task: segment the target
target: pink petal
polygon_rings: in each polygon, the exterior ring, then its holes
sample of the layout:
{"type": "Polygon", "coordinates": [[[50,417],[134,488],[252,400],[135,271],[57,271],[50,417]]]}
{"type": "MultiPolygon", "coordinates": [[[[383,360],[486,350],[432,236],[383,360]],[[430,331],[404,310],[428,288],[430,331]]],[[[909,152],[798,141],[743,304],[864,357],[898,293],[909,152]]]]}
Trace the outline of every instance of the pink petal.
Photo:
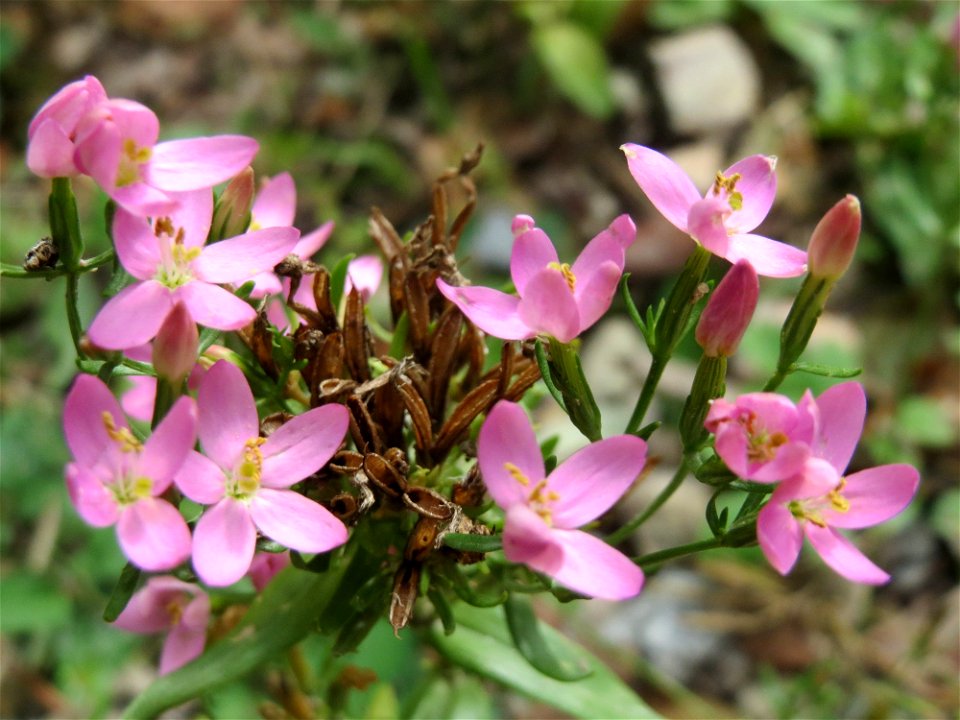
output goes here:
{"type": "Polygon", "coordinates": [[[28,127],[28,138],[33,139],[36,133],[40,131],[39,126],[48,120],[53,120],[64,128],[67,133],[73,133],[82,117],[95,105],[107,99],[107,95],[100,82],[93,75],[87,75],[82,79],[67,84],[44,103],[31,121],[28,127]]]}
{"type": "Polygon", "coordinates": [[[782,575],[788,574],[795,564],[801,551],[803,534],[802,528],[785,504],[771,499],[761,510],[757,518],[757,540],[768,562],[782,575]]]}
{"type": "Polygon", "coordinates": [[[309,259],[325,245],[331,235],[335,225],[333,221],[328,221],[310,233],[301,236],[294,248],[292,253],[305,260],[309,259]]]}
{"type": "Polygon", "coordinates": [[[277,553],[260,552],[256,554],[252,562],[249,572],[252,583],[257,591],[262,591],[277,574],[291,563],[289,552],[277,553]]]}
{"type": "Polygon", "coordinates": [[[79,171],[74,162],[74,144],[61,124],[53,119],[45,119],[37,128],[31,138],[27,148],[26,162],[29,169],[38,176],[47,178],[75,176],[79,171]]]}
{"type": "Polygon", "coordinates": [[[115,214],[112,228],[115,250],[122,265],[131,275],[140,280],[148,280],[154,277],[161,262],[161,257],[157,242],[163,242],[155,236],[150,222],[145,218],[134,214],[120,207],[115,214]]]}
{"type": "Polygon", "coordinates": [[[559,568],[551,574],[558,583],[576,592],[592,597],[609,600],[623,600],[637,595],[643,587],[644,577],[642,570],[626,556],[600,539],[581,531],[555,529],[551,534],[562,550],[562,559],[559,568]]]}
{"type": "Polygon", "coordinates": [[[170,570],[183,562],[190,556],[191,541],[190,532],[180,512],[166,501],[154,498],[147,498],[136,501],[122,509],[117,526],[117,533],[120,546],[126,556],[136,565],[146,571],[170,570]]]}
{"type": "Polygon", "coordinates": [[[346,434],[349,424],[349,413],[344,406],[332,404],[315,408],[288,421],[270,435],[262,447],[263,459],[261,482],[264,486],[274,488],[285,488],[311,475],[324,466],[339,448],[346,434]]]}
{"type": "Polygon", "coordinates": [[[686,173],[674,162],[660,153],[648,148],[633,144],[624,144],[621,149],[627,157],[628,167],[635,180],[651,202],[666,219],[679,229],[687,233],[687,220],[690,207],[702,197],[686,173]]]}
{"type": "Polygon", "coordinates": [[[165,675],[178,669],[202,654],[206,640],[206,628],[200,629],[192,629],[177,623],[169,632],[163,646],[159,668],[159,675],[165,675]]]}
{"type": "Polygon", "coordinates": [[[233,177],[250,164],[259,147],[256,141],[246,136],[221,135],[163,142],[155,146],[148,170],[148,180],[151,185],[166,191],[184,191],[210,188],[233,177]]]}
{"type": "Polygon", "coordinates": [[[150,280],[136,283],[122,290],[105,304],[94,319],[87,333],[90,340],[99,347],[110,350],[120,350],[143,344],[155,337],[161,325],[173,306],[173,297],[169,289],[155,281],[150,280]]]}
{"type": "Polygon", "coordinates": [[[726,218],[730,215],[731,210],[726,200],[709,194],[707,197],[694,203],[690,208],[687,220],[688,233],[704,247],[712,253],[722,257],[727,257],[729,246],[729,238],[726,226],[726,218]]]}
{"type": "Polygon", "coordinates": [[[813,449],[815,455],[828,461],[842,474],[851,460],[862,432],[865,420],[867,407],[866,395],[862,385],[856,382],[846,382],[831,387],[819,396],[815,402],[819,411],[820,425],[813,449]]]}
{"type": "Polygon", "coordinates": [[[255,285],[249,294],[249,298],[260,299],[272,295],[282,293],[283,287],[280,280],[276,274],[270,271],[265,271],[243,280],[242,285],[252,281],[255,285]]]}
{"type": "Polygon", "coordinates": [[[590,327],[606,313],[611,304],[622,274],[622,267],[612,262],[607,262],[597,268],[589,275],[583,278],[577,275],[577,287],[574,295],[580,320],[580,332],[584,331],[590,327]]]}
{"type": "MultiPolygon", "coordinates": [[[[590,241],[580,254],[571,269],[577,281],[578,287],[581,281],[586,281],[603,266],[613,263],[621,272],[625,261],[625,249],[622,237],[614,234],[608,229],[599,234],[590,241]]],[[[627,216],[620,217],[630,220],[627,216]]]]}
{"type": "Polygon", "coordinates": [[[738,233],[746,233],[756,228],[769,212],[776,194],[777,184],[775,172],[776,164],[776,156],[753,155],[739,161],[723,172],[724,176],[730,178],[735,174],[742,175],[735,187],[735,191],[742,195],[742,207],[729,215],[727,227],[738,233]]]}
{"type": "Polygon", "coordinates": [[[523,295],[528,280],[551,263],[558,263],[558,257],[555,247],[544,231],[536,227],[531,227],[523,231],[515,238],[512,249],[510,264],[512,280],[519,294],[523,295]]]}
{"type": "Polygon", "coordinates": [[[166,192],[153,187],[143,182],[136,182],[122,187],[108,188],[104,186],[105,191],[117,204],[132,213],[144,217],[156,217],[168,215],[177,209],[177,200],[175,194],[166,192]]]}
{"type": "Polygon", "coordinates": [[[199,190],[188,192],[170,193],[170,197],[176,200],[176,207],[168,214],[176,233],[182,229],[183,233],[183,245],[188,248],[197,247],[203,247],[206,243],[212,222],[214,202],[212,190],[204,188],[199,190]]]}
{"type": "Polygon", "coordinates": [[[799,473],[788,478],[777,487],[772,496],[771,501],[784,502],[801,499],[821,498],[837,488],[840,484],[841,478],[831,464],[819,458],[808,458],[799,473]]]}
{"type": "Polygon", "coordinates": [[[174,479],[177,486],[184,495],[195,502],[203,504],[213,504],[224,498],[225,486],[224,470],[213,461],[197,452],[191,451],[185,459],[174,479]]]}
{"type": "Polygon", "coordinates": [[[164,492],[192,449],[196,439],[197,409],[191,397],[180,397],[147,440],[142,451],[138,465],[138,470],[153,480],[152,495],[157,496],[164,492]]]}
{"type": "Polygon", "coordinates": [[[64,430],[67,444],[78,464],[90,468],[96,465],[104,454],[115,449],[116,443],[108,435],[103,418],[104,414],[110,414],[116,427],[121,428],[129,427],[116,399],[105,384],[99,378],[89,375],[80,375],[76,379],[64,402],[64,430]]]}
{"type": "Polygon", "coordinates": [[[741,260],[747,260],[753,265],[757,273],[762,276],[784,278],[802,275],[807,269],[807,260],[805,252],[784,243],[754,234],[736,234],[729,236],[726,252],[715,252],[733,264],[741,260]]]}
{"type": "Polygon", "coordinates": [[[194,281],[177,288],[175,297],[186,305],[192,318],[200,325],[221,330],[236,330],[254,322],[257,312],[248,304],[230,292],[216,285],[201,281],[194,281]]]}
{"type": "Polygon", "coordinates": [[[843,512],[828,508],[822,512],[822,516],[827,525],[843,528],[860,528],[872,526],[884,522],[898,514],[910,503],[916,492],[919,482],[919,473],[914,467],[904,464],[892,464],[864,470],[846,477],[844,485],[840,491],[841,496],[849,501],[849,511],[843,512]]]}
{"type": "Polygon", "coordinates": [[[289,172],[283,172],[266,181],[258,192],[252,207],[251,225],[255,225],[260,228],[277,227],[289,227],[293,225],[296,209],[296,188],[292,177],[289,172]]]}
{"type": "Polygon", "coordinates": [[[492,336],[507,340],[517,340],[530,338],[536,334],[536,330],[530,328],[521,320],[518,311],[520,299],[489,288],[478,286],[457,287],[449,285],[438,277],[436,286],[448,300],[457,306],[466,317],[482,331],[492,336]]]}
{"type": "Polygon", "coordinates": [[[259,436],[259,421],[253,395],[242,372],[228,361],[220,360],[207,371],[200,382],[198,390],[198,426],[201,445],[206,455],[223,469],[232,470],[235,462],[239,459],[248,440],[259,436]]]}
{"type": "Polygon", "coordinates": [[[554,527],[570,529],[579,527],[595,519],[605,512],[621,497],[627,492],[642,470],[646,459],[647,444],[641,439],[627,434],[600,440],[584,447],[560,464],[548,478],[546,490],[557,494],[559,498],[550,505],[554,527]]]}
{"type": "Polygon", "coordinates": [[[261,487],[250,501],[250,515],[263,534],[285,546],[301,552],[320,553],[342,545],[348,538],[348,531],[342,522],[321,505],[293,491],[261,487]]]}
{"type": "Polygon", "coordinates": [[[156,378],[151,376],[127,377],[130,387],[121,395],[121,405],[125,414],[131,418],[148,424],[152,420],[157,385],[156,378]]]}
{"type": "Polygon", "coordinates": [[[537,440],[526,413],[520,405],[502,399],[492,408],[480,430],[477,442],[477,456],[484,483],[496,503],[501,507],[507,509],[518,503],[525,504],[530,493],[545,476],[545,467],[537,440]],[[518,478],[517,473],[529,482],[525,484],[518,478]]]}
{"type": "Polygon", "coordinates": [[[579,334],[581,327],[579,312],[575,298],[568,285],[566,280],[559,270],[551,268],[545,268],[528,280],[518,307],[518,315],[524,324],[540,333],[549,334],[561,342],[568,343],[579,334]]]}
{"type": "Polygon", "coordinates": [[[351,260],[348,265],[345,294],[349,293],[351,289],[357,288],[365,302],[375,293],[381,282],[383,271],[383,264],[376,255],[364,255],[351,260]]]}
{"type": "Polygon", "coordinates": [[[115,524],[119,516],[119,508],[116,501],[111,493],[95,475],[87,468],[75,463],[69,463],[66,467],[66,482],[69,496],[80,517],[87,523],[94,527],[105,527],[115,524]]]}
{"type": "Polygon", "coordinates": [[[212,283],[221,283],[242,281],[253,276],[257,273],[270,270],[291,252],[299,236],[299,231],[289,227],[275,227],[250,232],[206,247],[192,265],[197,277],[202,280],[212,283]]]}
{"type": "Polygon", "coordinates": [[[156,633],[168,630],[173,620],[169,607],[187,593],[192,595],[199,589],[195,586],[179,580],[171,576],[157,576],[149,579],[144,586],[133,595],[127,605],[114,622],[114,626],[127,631],[144,634],[156,633]]]}
{"type": "Polygon", "coordinates": [[[514,504],[506,509],[503,535],[503,548],[506,559],[512,562],[523,563],[538,571],[551,576],[560,569],[562,561],[562,551],[557,540],[557,533],[548,526],[543,518],[524,504],[514,504]]]}
{"type": "Polygon", "coordinates": [[[849,581],[876,585],[886,583],[891,577],[865,556],[846,538],[832,528],[822,528],[808,521],[804,526],[805,533],[811,544],[826,564],[849,581]]]}
{"type": "Polygon", "coordinates": [[[193,549],[193,565],[200,579],[206,584],[212,586],[228,586],[241,579],[249,568],[255,551],[256,531],[247,506],[241,502],[228,497],[208,509],[200,518],[194,530],[193,549]]]}

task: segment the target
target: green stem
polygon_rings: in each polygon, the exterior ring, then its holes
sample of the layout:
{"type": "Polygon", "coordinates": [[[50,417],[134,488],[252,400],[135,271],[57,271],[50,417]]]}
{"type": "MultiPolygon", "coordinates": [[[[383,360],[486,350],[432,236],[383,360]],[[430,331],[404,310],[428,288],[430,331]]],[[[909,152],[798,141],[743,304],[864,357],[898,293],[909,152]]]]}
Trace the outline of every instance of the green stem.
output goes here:
{"type": "Polygon", "coordinates": [[[658,356],[654,356],[650,369],[645,380],[633,412],[625,430],[625,434],[635,434],[641,426],[669,358],[662,359],[658,356]]]}
{"type": "Polygon", "coordinates": [[[86,353],[82,350],[81,341],[83,331],[78,308],[79,282],[79,274],[71,271],[66,277],[66,284],[65,301],[67,320],[75,350],[79,358],[86,358],[86,353]]]}
{"type": "Polygon", "coordinates": [[[681,462],[668,485],[663,488],[651,504],[642,512],[633,518],[621,527],[607,536],[606,542],[611,545],[616,545],[624,540],[656,512],[674,493],[678,489],[689,472],[689,466],[685,457],[681,462]]]}
{"type": "Polygon", "coordinates": [[[711,538],[711,539],[690,543],[647,554],[634,559],[633,562],[642,567],[648,567],[659,564],[665,561],[701,552],[707,550],[719,548],[724,546],[722,538],[711,538]]]}

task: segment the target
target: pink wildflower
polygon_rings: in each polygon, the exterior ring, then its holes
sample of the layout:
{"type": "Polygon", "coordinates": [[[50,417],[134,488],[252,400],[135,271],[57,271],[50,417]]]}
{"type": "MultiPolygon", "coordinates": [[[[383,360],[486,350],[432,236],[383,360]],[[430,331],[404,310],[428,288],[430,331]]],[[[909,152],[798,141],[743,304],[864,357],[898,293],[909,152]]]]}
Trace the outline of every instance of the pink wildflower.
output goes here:
{"type": "Polygon", "coordinates": [[[202,654],[206,640],[206,631],[210,613],[210,597],[199,586],[181,581],[171,576],[151,577],[142,589],[135,593],[126,607],[113,623],[118,627],[133,633],[150,634],[168,632],[162,650],[159,670],[161,675],[169,674],[202,654]]]}
{"type": "Polygon", "coordinates": [[[733,404],[721,398],[712,402],[705,423],[706,428],[716,435],[715,450],[734,474],[745,479],[767,483],[782,480],[799,472],[809,455],[814,431],[814,417],[807,408],[798,406],[784,396],[773,393],[750,393],[739,397],[733,404]]]}
{"type": "Polygon", "coordinates": [[[257,411],[252,393],[241,371],[229,362],[219,361],[203,377],[198,392],[199,436],[205,455],[192,451],[175,481],[185,495],[196,502],[213,505],[201,516],[194,531],[193,562],[198,575],[207,585],[220,586],[232,584],[247,574],[253,560],[257,530],[289,548],[308,553],[324,552],[344,543],[348,537],[344,524],[321,505],[288,488],[320,469],[335,453],[347,432],[348,411],[341,405],[326,405],[294,417],[266,438],[260,437],[257,411]]]}
{"type": "Polygon", "coordinates": [[[914,467],[903,464],[884,465],[843,476],[862,432],[866,411],[866,399],[862,386],[854,381],[831,387],[814,401],[808,392],[802,403],[812,404],[819,421],[812,457],[805,464],[801,472],[780,484],[758,516],[757,535],[760,546],[769,562],[782,574],[787,574],[797,561],[804,535],[827,565],[849,581],[882,585],[890,576],[862,554],[837,528],[855,529],[877,525],[900,513],[909,503],[918,488],[919,474],[914,467]]]}
{"type": "Polygon", "coordinates": [[[744,334],[752,318],[758,301],[759,283],[756,271],[749,262],[741,259],[727,273],[711,295],[701,315],[694,336],[708,357],[730,357],[735,353],[744,334]]]}
{"type": "Polygon", "coordinates": [[[262,591],[277,574],[291,563],[289,552],[278,553],[258,552],[254,557],[248,572],[254,587],[257,591],[262,591]]]}
{"type": "Polygon", "coordinates": [[[31,171],[40,176],[49,178],[73,176],[80,172],[74,161],[76,133],[78,125],[83,117],[99,103],[108,99],[105,90],[95,77],[88,75],[84,79],[70,83],[55,94],[43,105],[31,121],[28,130],[27,164],[31,171]]]}
{"type": "Polygon", "coordinates": [[[623,270],[626,250],[635,240],[636,228],[629,216],[621,215],[589,242],[573,265],[559,263],[555,246],[529,216],[519,215],[513,221],[514,243],[511,258],[511,275],[519,297],[484,287],[454,287],[438,278],[436,287],[480,329],[492,336],[508,340],[526,339],[542,333],[553,336],[561,342],[568,343],[596,322],[609,307],[623,270]]]}
{"type": "Polygon", "coordinates": [[[116,400],[104,383],[93,376],[80,375],[66,398],[64,409],[64,427],[67,443],[75,459],[66,468],[67,487],[73,504],[84,521],[98,528],[116,524],[119,543],[124,553],[134,564],[148,571],[168,570],[182,563],[190,554],[190,532],[178,509],[159,497],[166,491],[194,444],[196,435],[196,409],[191,398],[180,398],[144,444],[131,431],[116,400]]]}
{"type": "Polygon", "coordinates": [[[139,216],[155,216],[168,213],[175,207],[178,193],[210,188],[233,177],[249,165],[258,149],[258,143],[250,137],[228,135],[184,139],[158,143],[159,121],[152,111],[140,103],[123,99],[110,99],[99,102],[85,114],[77,125],[75,161],[79,169],[93,178],[113,200],[128,211],[139,216]]]}
{"type": "Polygon", "coordinates": [[[218,284],[237,282],[271,267],[284,258],[295,245],[299,232],[292,228],[271,228],[248,233],[204,247],[211,222],[212,198],[209,190],[180,194],[178,207],[168,215],[148,220],[118,209],[113,226],[114,241],[121,264],[139,281],[126,288],[108,301],[95,318],[88,332],[91,342],[105,349],[124,349],[139,345],[153,338],[176,303],[182,301],[197,324],[222,330],[234,330],[251,323],[257,314],[252,307],[218,284]]]}
{"type": "Polygon", "coordinates": [[[596,519],[627,491],[642,469],[646,454],[646,443],[637,437],[624,435],[603,439],[579,450],[546,477],[543,459],[532,428],[520,405],[501,400],[491,411],[481,429],[478,440],[478,460],[484,481],[492,497],[505,511],[503,546],[507,560],[524,564],[555,579],[559,584],[587,596],[614,600],[632,597],[640,592],[644,574],[630,559],[601,540],[576,528],[596,519]]]}
{"type": "Polygon", "coordinates": [[[743,159],[717,175],[714,184],[702,199],[692,181],[679,166],[661,153],[636,144],[626,144],[621,147],[626,156],[631,174],[653,205],[677,228],[688,234],[710,252],[733,263],[743,259],[748,260],[760,275],[775,277],[790,277],[803,274],[806,268],[806,253],[796,248],[750,232],[768,215],[776,192],[775,157],[755,155],[743,159]]]}

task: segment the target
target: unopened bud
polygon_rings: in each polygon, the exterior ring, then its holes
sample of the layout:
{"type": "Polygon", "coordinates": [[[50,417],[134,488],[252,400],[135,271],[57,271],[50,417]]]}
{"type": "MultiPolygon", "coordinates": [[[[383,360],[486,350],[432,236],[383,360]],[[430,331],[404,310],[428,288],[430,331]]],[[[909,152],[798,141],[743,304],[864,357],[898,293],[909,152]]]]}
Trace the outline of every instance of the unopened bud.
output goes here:
{"type": "Polygon", "coordinates": [[[849,194],[837,203],[827,212],[814,229],[808,248],[808,266],[811,275],[835,280],[844,274],[852,261],[857,245],[861,228],[861,210],[858,198],[849,194]]]}
{"type": "Polygon", "coordinates": [[[217,201],[211,226],[212,230],[212,240],[217,240],[233,237],[247,231],[250,222],[254,191],[254,171],[248,166],[230,181],[217,201]]]}
{"type": "Polygon", "coordinates": [[[196,323],[183,303],[177,303],[164,321],[153,343],[152,358],[153,364],[159,376],[174,385],[178,384],[190,373],[196,362],[199,343],[199,339],[196,323]]]}
{"type": "Polygon", "coordinates": [[[717,286],[701,315],[694,336],[708,357],[729,357],[735,353],[745,331],[751,320],[757,304],[759,292],[759,281],[756,271],[748,261],[740,260],[730,270],[717,286]]]}

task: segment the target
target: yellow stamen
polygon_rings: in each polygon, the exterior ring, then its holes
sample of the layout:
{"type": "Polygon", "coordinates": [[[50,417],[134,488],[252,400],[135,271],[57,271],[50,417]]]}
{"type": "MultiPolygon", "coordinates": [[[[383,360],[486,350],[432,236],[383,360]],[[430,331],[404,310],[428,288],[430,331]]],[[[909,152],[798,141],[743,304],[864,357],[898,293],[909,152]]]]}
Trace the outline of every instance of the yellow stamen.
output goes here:
{"type": "Polygon", "coordinates": [[[246,497],[259,490],[262,471],[263,455],[260,447],[265,442],[265,438],[257,437],[246,441],[242,460],[234,474],[235,489],[234,493],[238,497],[246,497]]]}
{"type": "Polygon", "coordinates": [[[173,599],[164,608],[170,619],[170,623],[171,627],[176,626],[181,620],[183,612],[183,604],[177,599],[173,599]]]}
{"type": "Polygon", "coordinates": [[[135,183],[141,180],[140,166],[149,161],[152,155],[152,149],[148,147],[138,147],[133,139],[127,138],[123,144],[123,148],[119,162],[116,179],[117,188],[135,183]]]}
{"type": "Polygon", "coordinates": [[[575,292],[576,278],[572,270],[570,265],[566,263],[550,262],[547,267],[557,270],[561,273],[568,286],[570,292],[575,292]]]}
{"type": "Polygon", "coordinates": [[[519,468],[518,466],[510,462],[504,463],[504,467],[513,478],[524,487],[529,486],[530,482],[523,472],[519,468]]]}
{"type": "Polygon", "coordinates": [[[143,448],[142,444],[132,433],[128,428],[118,427],[111,413],[105,410],[102,414],[102,421],[109,437],[113,440],[118,443],[122,452],[140,452],[143,448]]]}
{"type": "Polygon", "coordinates": [[[743,197],[741,193],[735,190],[736,184],[743,176],[739,173],[735,173],[729,177],[724,176],[722,172],[718,171],[716,175],[712,191],[714,195],[719,195],[724,191],[727,195],[728,202],[732,210],[738,210],[742,209],[743,203],[743,197]]]}

